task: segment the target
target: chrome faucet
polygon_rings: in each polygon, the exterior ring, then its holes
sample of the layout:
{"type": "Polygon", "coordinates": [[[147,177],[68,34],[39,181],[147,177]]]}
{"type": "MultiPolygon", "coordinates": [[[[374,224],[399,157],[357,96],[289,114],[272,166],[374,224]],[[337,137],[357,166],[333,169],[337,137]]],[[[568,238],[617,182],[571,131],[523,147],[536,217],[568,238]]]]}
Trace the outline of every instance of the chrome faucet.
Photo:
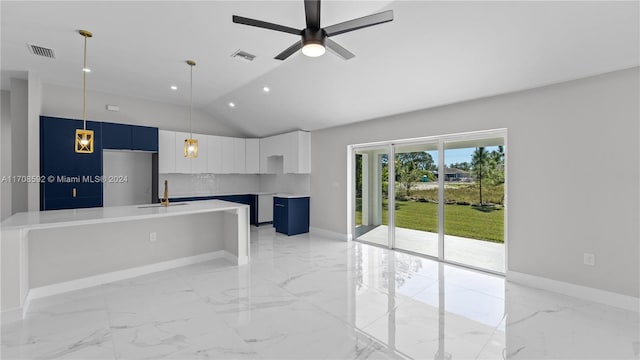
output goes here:
{"type": "Polygon", "coordinates": [[[161,203],[164,207],[168,207],[169,205],[169,201],[168,184],[168,180],[165,180],[164,183],[164,194],[162,200],[161,198],[161,203]]]}

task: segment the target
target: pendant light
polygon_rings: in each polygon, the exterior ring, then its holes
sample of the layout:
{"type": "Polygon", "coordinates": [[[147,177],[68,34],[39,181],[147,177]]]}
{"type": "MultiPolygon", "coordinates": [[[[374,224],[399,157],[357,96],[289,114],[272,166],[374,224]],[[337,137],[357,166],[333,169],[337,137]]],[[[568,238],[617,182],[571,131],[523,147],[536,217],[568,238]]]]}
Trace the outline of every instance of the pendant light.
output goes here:
{"type": "Polygon", "coordinates": [[[198,139],[193,139],[192,126],[192,103],[193,95],[192,97],[193,87],[193,68],[196,64],[194,60],[187,60],[186,62],[190,67],[190,94],[189,117],[190,133],[190,137],[184,141],[184,156],[187,158],[197,158],[198,154],[198,139]]]}
{"type": "Polygon", "coordinates": [[[84,61],[82,70],[83,72],[83,129],[76,129],[75,136],[75,153],[93,153],[94,145],[94,130],[87,130],[86,125],[86,74],[90,71],[87,65],[87,39],[93,36],[91,32],[86,30],[78,30],[79,34],[84,37],[84,61]]]}

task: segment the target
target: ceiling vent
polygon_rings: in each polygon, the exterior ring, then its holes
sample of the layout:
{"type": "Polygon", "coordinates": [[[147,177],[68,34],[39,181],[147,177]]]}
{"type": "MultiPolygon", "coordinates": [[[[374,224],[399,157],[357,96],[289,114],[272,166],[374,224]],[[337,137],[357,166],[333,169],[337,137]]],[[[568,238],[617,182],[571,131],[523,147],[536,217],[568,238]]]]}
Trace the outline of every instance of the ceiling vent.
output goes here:
{"type": "Polygon", "coordinates": [[[238,50],[232,54],[231,57],[237,58],[240,59],[247,61],[252,61],[254,60],[256,56],[252,54],[246,52],[244,51],[238,50]]]}
{"type": "Polygon", "coordinates": [[[28,47],[31,53],[38,56],[41,56],[54,59],[55,57],[55,53],[53,49],[47,48],[40,46],[32,44],[27,44],[28,47]]]}

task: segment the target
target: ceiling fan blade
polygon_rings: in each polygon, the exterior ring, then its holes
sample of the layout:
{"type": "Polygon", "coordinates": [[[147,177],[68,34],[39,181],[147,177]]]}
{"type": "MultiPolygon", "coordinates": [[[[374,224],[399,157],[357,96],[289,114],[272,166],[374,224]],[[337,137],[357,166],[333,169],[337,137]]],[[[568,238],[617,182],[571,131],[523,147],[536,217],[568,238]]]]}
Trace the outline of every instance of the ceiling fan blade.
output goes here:
{"type": "Polygon", "coordinates": [[[334,41],[328,38],[324,41],[327,47],[345,60],[348,60],[354,57],[355,55],[334,41]]]}
{"type": "Polygon", "coordinates": [[[301,49],[303,45],[302,41],[298,41],[288,48],[276,56],[275,59],[280,60],[284,60],[286,59],[297,51],[301,49]]]}
{"type": "Polygon", "coordinates": [[[239,16],[233,15],[232,19],[234,23],[242,24],[262,28],[283,32],[297,35],[301,35],[301,30],[296,29],[289,27],[281,25],[253,19],[239,16]]]}
{"type": "Polygon", "coordinates": [[[348,32],[367,27],[391,21],[393,20],[393,10],[388,10],[383,12],[347,21],[326,27],[324,29],[328,37],[348,32]]]}
{"type": "Polygon", "coordinates": [[[305,7],[306,25],[308,29],[315,30],[320,30],[320,0],[305,0],[304,3],[305,7]]]}

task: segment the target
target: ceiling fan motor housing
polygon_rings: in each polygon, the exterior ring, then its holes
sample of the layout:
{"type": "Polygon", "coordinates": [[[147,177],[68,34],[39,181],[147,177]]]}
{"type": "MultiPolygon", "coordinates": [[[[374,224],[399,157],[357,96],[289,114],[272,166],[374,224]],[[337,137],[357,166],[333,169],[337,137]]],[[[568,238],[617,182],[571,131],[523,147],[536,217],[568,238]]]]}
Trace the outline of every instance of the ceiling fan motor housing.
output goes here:
{"type": "Polygon", "coordinates": [[[306,28],[302,32],[302,41],[304,45],[312,44],[316,44],[320,45],[325,46],[325,40],[327,37],[326,33],[324,29],[320,29],[314,30],[306,28]]]}

